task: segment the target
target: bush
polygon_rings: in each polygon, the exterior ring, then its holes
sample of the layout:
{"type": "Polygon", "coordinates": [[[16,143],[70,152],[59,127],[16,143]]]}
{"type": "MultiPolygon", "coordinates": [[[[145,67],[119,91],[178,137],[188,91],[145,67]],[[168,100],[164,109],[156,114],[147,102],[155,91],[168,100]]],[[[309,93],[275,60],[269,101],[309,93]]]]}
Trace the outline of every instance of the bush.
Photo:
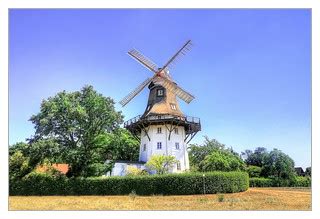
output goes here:
{"type": "Polygon", "coordinates": [[[303,177],[297,176],[293,178],[289,180],[290,179],[274,178],[250,178],[249,181],[250,187],[310,187],[311,185],[311,178],[309,177],[303,177]]]}
{"type": "Polygon", "coordinates": [[[246,171],[249,175],[249,177],[259,177],[261,173],[261,167],[255,166],[249,165],[251,166],[246,167],[246,171]]]}
{"type": "Polygon", "coordinates": [[[127,195],[134,191],[138,195],[151,195],[155,194],[172,195],[184,195],[199,194],[228,193],[239,192],[247,190],[249,186],[249,178],[247,173],[243,172],[207,172],[204,177],[202,173],[191,173],[171,174],[157,175],[135,176],[113,177],[76,178],[56,177],[41,173],[31,174],[18,181],[10,180],[9,193],[11,195],[127,195]]]}
{"type": "Polygon", "coordinates": [[[127,168],[126,175],[129,176],[135,176],[142,175],[146,175],[150,174],[145,170],[142,170],[136,167],[132,166],[128,166],[127,168]]]}
{"type": "Polygon", "coordinates": [[[263,178],[253,177],[255,178],[250,178],[249,181],[250,187],[273,187],[274,185],[274,183],[272,179],[267,178],[263,178]]]}

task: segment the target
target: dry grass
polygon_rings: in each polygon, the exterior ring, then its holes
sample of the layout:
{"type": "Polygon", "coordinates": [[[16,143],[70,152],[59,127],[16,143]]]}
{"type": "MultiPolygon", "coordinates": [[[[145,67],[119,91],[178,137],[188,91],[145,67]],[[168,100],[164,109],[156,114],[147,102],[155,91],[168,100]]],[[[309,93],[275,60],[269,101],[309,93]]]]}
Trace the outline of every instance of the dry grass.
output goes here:
{"type": "Polygon", "coordinates": [[[251,188],[247,191],[242,193],[226,194],[200,195],[176,196],[139,196],[135,195],[123,196],[15,196],[9,197],[9,210],[311,210],[311,189],[281,188],[251,188]]]}

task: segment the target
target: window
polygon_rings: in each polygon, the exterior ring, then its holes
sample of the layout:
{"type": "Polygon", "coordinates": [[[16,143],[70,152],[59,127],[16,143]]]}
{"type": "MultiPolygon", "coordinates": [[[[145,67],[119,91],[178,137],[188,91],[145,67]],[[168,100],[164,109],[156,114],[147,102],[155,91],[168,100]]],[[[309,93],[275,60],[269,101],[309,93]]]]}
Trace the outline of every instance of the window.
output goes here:
{"type": "Polygon", "coordinates": [[[158,127],[157,129],[157,133],[160,134],[162,133],[162,131],[161,127],[158,127]]]}
{"type": "Polygon", "coordinates": [[[175,149],[178,150],[180,149],[179,143],[177,141],[175,144],[175,149]]]}
{"type": "Polygon", "coordinates": [[[174,128],[174,133],[177,134],[178,134],[178,128],[174,128]]]}
{"type": "Polygon", "coordinates": [[[143,147],[143,151],[146,151],[146,144],[144,144],[143,147]]]}
{"type": "Polygon", "coordinates": [[[176,110],[176,105],[172,103],[170,103],[171,108],[172,110],[176,110]]]}
{"type": "Polygon", "coordinates": [[[158,98],[159,96],[163,96],[164,94],[164,93],[163,89],[159,89],[158,88],[157,93],[158,98]]]}
{"type": "Polygon", "coordinates": [[[179,160],[177,163],[177,170],[181,170],[181,164],[179,160]]]}
{"type": "Polygon", "coordinates": [[[157,142],[157,149],[162,149],[162,142],[157,142]]]}

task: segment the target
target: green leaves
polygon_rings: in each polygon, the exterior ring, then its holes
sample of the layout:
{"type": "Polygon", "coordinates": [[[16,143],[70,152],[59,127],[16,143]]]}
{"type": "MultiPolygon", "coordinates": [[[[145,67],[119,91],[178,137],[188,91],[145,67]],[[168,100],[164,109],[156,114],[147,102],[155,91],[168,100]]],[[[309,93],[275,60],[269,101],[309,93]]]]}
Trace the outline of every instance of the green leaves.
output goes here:
{"type": "MultiPolygon", "coordinates": [[[[30,142],[37,142],[42,139],[52,138],[59,146],[59,152],[63,161],[71,165],[71,176],[89,175],[85,171],[90,169],[91,173],[96,171],[91,171],[92,167],[97,166],[104,163],[105,159],[105,154],[98,154],[104,151],[99,136],[108,134],[119,128],[119,126],[123,121],[123,117],[121,113],[116,111],[114,105],[114,101],[110,98],[96,92],[92,86],[84,86],[81,91],[71,92],[64,91],[60,92],[54,96],[42,101],[39,113],[30,117],[30,121],[35,125],[35,134],[30,142]]],[[[132,153],[132,157],[136,156],[132,153]]],[[[37,145],[32,146],[37,147],[37,145]]]]}
{"type": "Polygon", "coordinates": [[[235,153],[232,149],[228,148],[223,144],[219,143],[218,141],[214,139],[210,140],[206,135],[205,140],[203,145],[192,145],[188,148],[190,149],[189,154],[191,169],[195,171],[235,171],[244,170],[244,162],[240,158],[237,153],[235,153]]]}
{"type": "Polygon", "coordinates": [[[169,156],[163,155],[152,155],[146,164],[146,166],[148,169],[156,171],[157,174],[164,174],[169,172],[169,171],[177,161],[174,156],[170,155],[169,156]]]}
{"type": "Polygon", "coordinates": [[[220,193],[226,193],[239,192],[247,190],[249,185],[249,181],[248,174],[244,172],[207,172],[204,177],[202,173],[189,173],[173,174],[151,175],[133,176],[111,177],[97,177],[85,178],[81,177],[75,178],[56,177],[46,174],[31,174],[21,180],[11,180],[9,184],[9,194],[12,195],[127,195],[135,191],[137,195],[152,195],[156,194],[171,195],[180,195],[203,194],[205,189],[205,194],[220,193]]]}

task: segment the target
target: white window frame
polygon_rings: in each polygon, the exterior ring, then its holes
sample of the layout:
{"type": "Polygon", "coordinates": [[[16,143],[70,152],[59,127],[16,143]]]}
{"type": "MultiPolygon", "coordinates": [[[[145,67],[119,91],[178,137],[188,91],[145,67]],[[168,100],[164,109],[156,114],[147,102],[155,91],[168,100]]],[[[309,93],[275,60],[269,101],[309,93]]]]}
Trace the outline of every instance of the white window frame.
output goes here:
{"type": "Polygon", "coordinates": [[[170,104],[172,110],[177,110],[176,105],[177,104],[171,103],[170,104]]]}
{"type": "Polygon", "coordinates": [[[162,134],[162,127],[157,127],[157,134],[162,134]]]}
{"type": "Polygon", "coordinates": [[[164,90],[162,89],[158,89],[157,92],[157,96],[160,97],[164,96],[164,90]]]}

